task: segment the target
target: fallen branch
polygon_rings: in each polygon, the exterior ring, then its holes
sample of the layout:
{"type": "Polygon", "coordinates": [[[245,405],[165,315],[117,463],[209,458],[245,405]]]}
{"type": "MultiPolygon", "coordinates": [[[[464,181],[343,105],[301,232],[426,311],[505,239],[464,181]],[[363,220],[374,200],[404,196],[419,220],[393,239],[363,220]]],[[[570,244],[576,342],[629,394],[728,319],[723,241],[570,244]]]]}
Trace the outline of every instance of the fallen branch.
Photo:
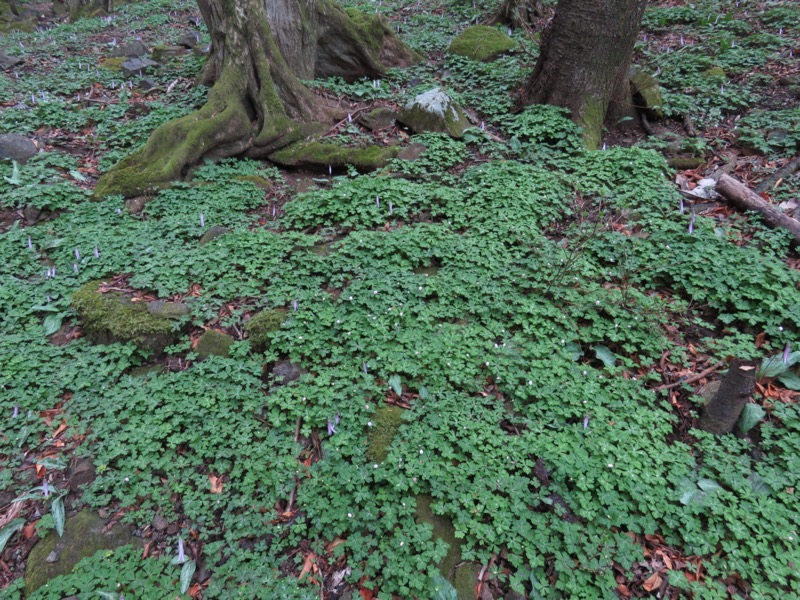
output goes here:
{"type": "Polygon", "coordinates": [[[788,216],[775,206],[765,201],[746,186],[734,178],[726,174],[722,174],[714,188],[717,192],[737,207],[743,210],[751,210],[759,213],[770,227],[784,229],[790,232],[795,244],[800,244],[800,221],[788,216]]]}
{"type": "Polygon", "coordinates": [[[671,389],[686,384],[690,384],[704,378],[720,368],[726,363],[723,362],[719,362],[703,371],[685,379],[681,379],[676,382],[655,387],[653,391],[659,391],[671,389]]]}
{"type": "Polygon", "coordinates": [[[793,175],[795,171],[800,170],[800,154],[792,159],[785,165],[764,180],[755,188],[755,192],[759,193],[764,192],[776,185],[782,180],[793,175]]]}

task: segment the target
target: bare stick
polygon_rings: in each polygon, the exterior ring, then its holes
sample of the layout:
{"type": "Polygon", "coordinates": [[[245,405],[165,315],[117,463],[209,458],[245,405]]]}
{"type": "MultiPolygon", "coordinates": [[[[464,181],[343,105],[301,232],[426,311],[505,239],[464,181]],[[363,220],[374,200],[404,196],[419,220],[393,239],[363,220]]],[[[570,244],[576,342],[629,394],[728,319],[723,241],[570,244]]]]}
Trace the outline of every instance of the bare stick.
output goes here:
{"type": "Polygon", "coordinates": [[[788,163],[768,177],[755,187],[755,192],[759,193],[767,191],[775,185],[781,180],[794,174],[794,172],[800,169],[800,154],[791,159],[788,163]]]}
{"type": "Polygon", "coordinates": [[[716,191],[734,205],[743,210],[751,210],[759,213],[770,227],[784,229],[790,232],[795,244],[800,244],[800,221],[786,215],[773,205],[765,201],[746,186],[734,178],[726,174],[722,174],[715,187],[716,191]]]}
{"type": "Polygon", "coordinates": [[[719,362],[714,365],[697,374],[670,384],[663,385],[653,388],[656,391],[668,390],[684,384],[689,384],[699,380],[709,375],[720,368],[726,363],[723,362],[719,362]]]}

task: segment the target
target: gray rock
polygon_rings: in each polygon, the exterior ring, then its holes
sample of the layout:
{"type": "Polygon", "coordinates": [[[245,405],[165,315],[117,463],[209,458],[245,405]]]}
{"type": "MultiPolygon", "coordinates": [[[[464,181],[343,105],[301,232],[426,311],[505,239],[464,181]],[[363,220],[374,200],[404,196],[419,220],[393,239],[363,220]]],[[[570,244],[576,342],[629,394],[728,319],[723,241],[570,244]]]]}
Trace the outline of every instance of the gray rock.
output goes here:
{"type": "Polygon", "coordinates": [[[48,563],[53,563],[58,562],[59,558],[59,553],[55,551],[51,551],[48,555],[45,560],[48,563]]]}
{"type": "Polygon", "coordinates": [[[154,517],[151,523],[154,529],[158,531],[162,531],[166,530],[169,525],[168,521],[162,516],[157,514],[154,517]]]}
{"type": "Polygon", "coordinates": [[[200,239],[200,245],[204,245],[217,238],[230,232],[229,228],[217,225],[214,225],[205,232],[200,239]]]}
{"type": "Polygon", "coordinates": [[[200,34],[194,30],[183,35],[178,42],[178,45],[183,46],[188,49],[194,48],[199,42],[200,38],[200,34]]]}
{"type": "Polygon", "coordinates": [[[171,319],[179,319],[191,312],[190,308],[187,304],[179,302],[170,302],[162,300],[147,302],[147,309],[149,313],[159,316],[171,319]]]}
{"type": "Polygon", "coordinates": [[[272,370],[272,374],[277,378],[280,378],[280,381],[275,381],[280,385],[286,385],[298,379],[303,375],[308,373],[308,371],[302,367],[288,360],[281,360],[276,363],[272,370]]]}
{"type": "Polygon", "coordinates": [[[70,470],[69,480],[68,484],[71,491],[79,491],[81,487],[92,482],[96,479],[96,471],[93,462],[91,458],[80,458],[70,470]]]}
{"type": "Polygon", "coordinates": [[[129,198],[124,201],[124,208],[127,213],[135,215],[140,214],[143,210],[148,199],[142,196],[138,196],[136,197],[129,198]]]}
{"type": "Polygon", "coordinates": [[[7,70],[24,62],[23,58],[16,56],[10,56],[6,54],[3,50],[0,50],[0,69],[7,70]]]}
{"type": "Polygon", "coordinates": [[[135,41],[137,42],[128,43],[113,49],[108,56],[113,57],[121,57],[142,58],[146,56],[148,52],[147,48],[141,41],[135,41]]]}
{"type": "Polygon", "coordinates": [[[25,596],[30,597],[32,593],[53,578],[71,572],[75,565],[83,558],[94,555],[98,551],[104,549],[111,550],[136,541],[132,536],[131,527],[117,524],[106,531],[106,522],[97,515],[87,510],[85,510],[65,520],[64,536],[60,537],[53,530],[33,547],[28,557],[25,575],[25,596]],[[48,561],[54,553],[58,557],[56,562],[48,561]]]}
{"type": "Polygon", "coordinates": [[[194,47],[193,51],[195,55],[202,56],[208,55],[211,49],[211,44],[202,44],[194,47]]]}
{"type": "Polygon", "coordinates": [[[183,55],[187,52],[186,48],[182,46],[157,46],[153,49],[152,56],[153,60],[160,62],[165,62],[175,57],[183,55]]]}
{"type": "Polygon", "coordinates": [[[145,73],[160,66],[159,63],[149,59],[143,58],[132,58],[122,63],[121,68],[124,76],[127,78],[137,75],[141,76],[145,73]]]}
{"type": "Polygon", "coordinates": [[[138,88],[144,91],[152,90],[157,85],[154,79],[147,77],[149,78],[142,78],[138,84],[138,88]]]}
{"type": "Polygon", "coordinates": [[[359,119],[359,123],[370,130],[382,129],[393,125],[398,115],[391,109],[384,107],[379,107],[363,115],[359,119]]]}
{"type": "Polygon", "coordinates": [[[27,225],[32,225],[36,223],[41,215],[42,210],[38,207],[32,205],[28,205],[23,209],[23,213],[25,221],[27,225]]]}
{"type": "Polygon", "coordinates": [[[471,125],[463,112],[441,88],[434,88],[410,100],[398,116],[398,120],[416,133],[429,132],[437,132],[446,133],[456,138],[462,137],[464,131],[471,125]]]}
{"type": "Polygon", "coordinates": [[[23,136],[16,134],[0,134],[0,160],[15,160],[21,164],[25,164],[27,160],[37,154],[38,149],[34,142],[23,136]]]}

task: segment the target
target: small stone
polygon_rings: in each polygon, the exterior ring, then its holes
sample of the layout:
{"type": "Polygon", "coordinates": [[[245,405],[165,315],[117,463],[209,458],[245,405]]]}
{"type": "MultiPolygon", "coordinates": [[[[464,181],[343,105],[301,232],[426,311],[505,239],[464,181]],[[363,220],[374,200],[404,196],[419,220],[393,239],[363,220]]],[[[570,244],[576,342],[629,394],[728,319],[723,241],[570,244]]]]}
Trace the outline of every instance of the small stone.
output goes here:
{"type": "Polygon", "coordinates": [[[14,160],[21,164],[25,164],[28,159],[36,155],[39,150],[33,141],[21,135],[13,134],[0,134],[0,160],[14,160]]]}
{"type": "Polygon", "coordinates": [[[54,563],[58,561],[59,557],[59,553],[55,551],[51,551],[47,556],[45,560],[48,563],[54,563]]]}
{"type": "Polygon", "coordinates": [[[134,215],[140,214],[143,210],[147,200],[144,196],[138,196],[136,197],[129,198],[124,201],[124,208],[127,213],[134,215]]]}
{"type": "Polygon", "coordinates": [[[416,133],[422,133],[427,131],[446,133],[456,138],[462,137],[464,131],[471,125],[463,112],[441,88],[434,88],[410,100],[398,116],[398,120],[416,133]]]}
{"type": "Polygon", "coordinates": [[[174,524],[171,524],[167,527],[166,532],[169,535],[174,535],[178,533],[180,529],[179,529],[178,525],[173,523],[174,524]]]}
{"type": "Polygon", "coordinates": [[[161,515],[158,514],[154,516],[151,525],[158,531],[163,531],[167,529],[169,525],[168,521],[161,515]]]}
{"type": "Polygon", "coordinates": [[[178,45],[183,46],[188,49],[193,49],[199,42],[200,38],[200,34],[195,31],[191,31],[193,32],[188,32],[182,36],[178,42],[178,45]]]}
{"type": "Polygon", "coordinates": [[[272,370],[272,374],[277,378],[280,378],[280,381],[275,381],[280,385],[286,385],[298,379],[303,375],[308,373],[308,371],[302,367],[288,360],[281,360],[276,363],[272,370]]]}
{"type": "Polygon", "coordinates": [[[378,107],[363,115],[359,119],[359,123],[370,130],[379,130],[394,125],[397,115],[394,111],[386,107],[378,107]]]}
{"type": "Polygon", "coordinates": [[[35,224],[38,220],[41,214],[42,210],[38,207],[32,205],[28,205],[23,209],[23,213],[25,221],[27,225],[31,225],[35,224]]]}
{"type": "Polygon", "coordinates": [[[141,42],[137,41],[131,43],[125,44],[114,49],[109,54],[110,57],[119,57],[142,58],[146,56],[148,52],[147,47],[141,42]]]}
{"type": "Polygon", "coordinates": [[[217,225],[214,225],[205,232],[200,239],[200,245],[204,245],[217,238],[230,232],[229,228],[217,225]]]}
{"type": "Polygon", "coordinates": [[[142,78],[138,84],[138,88],[144,91],[152,90],[157,85],[154,79],[150,78],[142,78]]]}
{"type": "Polygon", "coordinates": [[[141,75],[151,70],[160,66],[159,63],[149,59],[144,58],[132,58],[122,63],[121,67],[124,77],[129,78],[137,75],[141,75]]]}

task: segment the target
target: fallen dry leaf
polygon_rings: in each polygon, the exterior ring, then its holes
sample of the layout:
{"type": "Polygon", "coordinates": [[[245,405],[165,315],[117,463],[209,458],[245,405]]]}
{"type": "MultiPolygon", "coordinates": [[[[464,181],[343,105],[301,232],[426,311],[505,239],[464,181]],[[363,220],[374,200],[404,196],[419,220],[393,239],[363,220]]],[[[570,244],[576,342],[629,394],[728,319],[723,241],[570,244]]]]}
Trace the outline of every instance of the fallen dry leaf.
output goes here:
{"type": "Polygon", "coordinates": [[[662,581],[661,577],[658,573],[654,573],[643,583],[643,587],[646,591],[651,592],[656,589],[660,588],[662,581]]]}
{"type": "Polygon", "coordinates": [[[221,478],[213,475],[209,475],[209,479],[211,484],[211,493],[217,494],[222,493],[223,489],[223,483],[221,478]]]}

